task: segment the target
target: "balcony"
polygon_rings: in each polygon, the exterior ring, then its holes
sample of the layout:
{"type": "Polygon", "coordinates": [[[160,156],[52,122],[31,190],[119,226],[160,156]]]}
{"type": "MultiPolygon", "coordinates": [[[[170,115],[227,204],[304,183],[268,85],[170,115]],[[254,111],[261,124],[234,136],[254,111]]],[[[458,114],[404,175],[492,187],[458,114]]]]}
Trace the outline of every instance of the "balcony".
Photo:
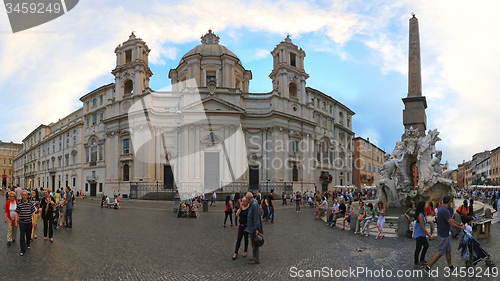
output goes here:
{"type": "Polygon", "coordinates": [[[129,153],[123,153],[120,157],[120,161],[124,162],[125,161],[132,161],[133,159],[133,154],[129,153]]]}
{"type": "Polygon", "coordinates": [[[56,172],[56,168],[54,167],[50,168],[49,169],[49,173],[55,173],[56,172]]]}
{"type": "Polygon", "coordinates": [[[98,176],[96,175],[91,175],[86,177],[87,182],[92,183],[96,183],[100,180],[98,180],[98,176]]]}

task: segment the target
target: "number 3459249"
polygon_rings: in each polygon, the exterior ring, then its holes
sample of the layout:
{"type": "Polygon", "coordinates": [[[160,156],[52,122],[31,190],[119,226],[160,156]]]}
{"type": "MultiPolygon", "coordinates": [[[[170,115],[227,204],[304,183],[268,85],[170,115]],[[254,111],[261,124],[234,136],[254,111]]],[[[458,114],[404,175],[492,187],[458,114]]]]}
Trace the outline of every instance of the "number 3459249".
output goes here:
{"type": "Polygon", "coordinates": [[[42,3],[4,3],[8,14],[12,13],[25,14],[32,13],[30,14],[40,13],[38,14],[49,13],[53,13],[57,14],[63,11],[60,3],[50,3],[46,4],[42,3]]]}
{"type": "Polygon", "coordinates": [[[444,277],[474,277],[478,278],[485,277],[497,277],[498,275],[498,269],[495,267],[487,267],[484,269],[480,267],[468,267],[470,268],[462,267],[457,267],[453,270],[447,267],[445,267],[444,273],[444,277]]]}

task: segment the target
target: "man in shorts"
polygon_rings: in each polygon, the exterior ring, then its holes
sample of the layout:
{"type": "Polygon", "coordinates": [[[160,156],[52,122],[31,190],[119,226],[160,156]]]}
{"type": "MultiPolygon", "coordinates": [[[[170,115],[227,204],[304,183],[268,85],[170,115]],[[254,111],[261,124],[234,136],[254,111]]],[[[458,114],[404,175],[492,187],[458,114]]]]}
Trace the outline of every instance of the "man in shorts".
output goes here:
{"type": "Polygon", "coordinates": [[[438,223],[437,240],[439,244],[439,249],[437,254],[435,254],[429,263],[424,270],[430,274],[432,265],[433,265],[439,260],[441,256],[445,255],[450,271],[452,271],[456,268],[451,264],[451,247],[450,238],[449,234],[450,226],[459,230],[465,229],[465,225],[461,224],[457,224],[453,219],[448,209],[450,205],[451,198],[447,194],[443,198],[443,205],[438,211],[438,223]]]}

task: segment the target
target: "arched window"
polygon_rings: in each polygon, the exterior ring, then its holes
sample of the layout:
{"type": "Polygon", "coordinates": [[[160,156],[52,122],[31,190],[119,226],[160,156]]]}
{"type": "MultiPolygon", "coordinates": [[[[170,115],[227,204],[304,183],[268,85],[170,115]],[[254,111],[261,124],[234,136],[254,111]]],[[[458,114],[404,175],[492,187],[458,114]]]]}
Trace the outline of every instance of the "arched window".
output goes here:
{"type": "Polygon", "coordinates": [[[329,162],[328,159],[328,144],[326,140],[323,140],[321,143],[322,162],[327,162],[325,163],[329,162]]]}
{"type": "Polygon", "coordinates": [[[124,85],[124,94],[127,95],[133,94],[133,82],[131,80],[127,80],[124,85]]]}
{"type": "Polygon", "coordinates": [[[126,163],[123,167],[123,181],[129,181],[129,165],[127,164],[126,163]]]}
{"type": "Polygon", "coordinates": [[[95,97],[93,100],[93,106],[97,106],[97,100],[95,97]]]}
{"type": "Polygon", "coordinates": [[[297,85],[294,83],[290,83],[289,86],[289,96],[295,98],[297,98],[297,85]]]}
{"type": "Polygon", "coordinates": [[[94,139],[92,139],[90,149],[90,161],[92,162],[96,162],[97,160],[97,141],[94,137],[94,139]]]}
{"type": "Polygon", "coordinates": [[[125,53],[125,63],[128,63],[132,61],[132,50],[126,50],[125,53]]]}

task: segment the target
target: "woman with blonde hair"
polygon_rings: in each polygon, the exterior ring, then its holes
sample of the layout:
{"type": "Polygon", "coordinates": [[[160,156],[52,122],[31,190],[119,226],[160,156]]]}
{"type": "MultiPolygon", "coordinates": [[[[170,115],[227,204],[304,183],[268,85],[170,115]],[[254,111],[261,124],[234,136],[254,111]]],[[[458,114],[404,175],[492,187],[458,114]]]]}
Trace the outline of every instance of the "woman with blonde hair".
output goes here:
{"type": "Polygon", "coordinates": [[[37,229],[37,224],[39,217],[39,203],[40,199],[39,197],[39,193],[37,189],[36,188],[33,192],[32,201],[31,200],[32,203],[35,207],[35,211],[32,216],[32,229],[31,240],[36,239],[37,237],[36,233],[37,229]]]}
{"type": "Polygon", "coordinates": [[[5,221],[8,225],[7,238],[7,245],[9,246],[13,243],[15,242],[16,235],[17,229],[15,225],[16,211],[17,204],[15,192],[14,191],[10,191],[9,193],[8,191],[9,199],[6,203],[5,208],[5,221]]]}
{"type": "Polygon", "coordinates": [[[43,219],[44,233],[44,240],[47,240],[47,229],[48,231],[49,237],[51,242],[53,242],[53,215],[56,205],[51,195],[51,191],[49,188],[45,189],[45,194],[40,203],[39,213],[41,213],[42,221],[43,219]]]}

